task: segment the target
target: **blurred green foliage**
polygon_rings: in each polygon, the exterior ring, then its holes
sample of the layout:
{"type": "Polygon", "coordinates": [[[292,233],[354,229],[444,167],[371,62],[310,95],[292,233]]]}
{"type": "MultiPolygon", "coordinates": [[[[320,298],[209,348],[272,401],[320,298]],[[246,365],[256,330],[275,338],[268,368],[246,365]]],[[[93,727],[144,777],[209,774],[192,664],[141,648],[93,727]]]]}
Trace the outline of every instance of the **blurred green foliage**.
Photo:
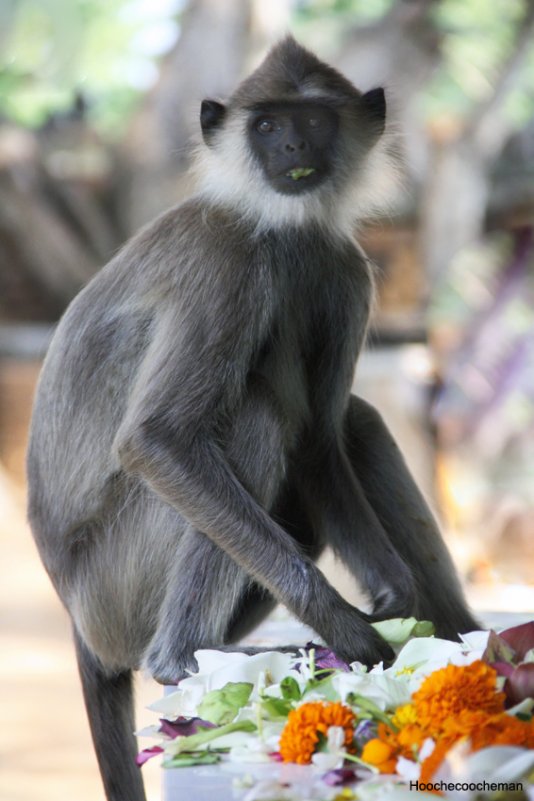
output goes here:
{"type": "MultiPolygon", "coordinates": [[[[433,11],[434,21],[443,38],[442,49],[443,59],[434,76],[420,96],[421,112],[427,118],[450,114],[463,117],[479,102],[490,96],[500,67],[510,50],[518,21],[530,0],[436,0],[433,11]]],[[[296,18],[303,35],[310,31],[329,29],[329,36],[342,37],[351,25],[372,23],[377,20],[397,3],[411,0],[298,0],[296,18]]],[[[519,128],[534,114],[534,41],[528,61],[516,79],[516,83],[508,98],[505,113],[510,115],[519,128]]]]}
{"type": "MultiPolygon", "coordinates": [[[[443,50],[444,59],[433,81],[428,86],[424,98],[425,108],[429,116],[449,111],[463,116],[468,113],[473,103],[484,101],[491,94],[499,68],[510,52],[514,39],[514,32],[529,0],[447,0],[436,4],[435,12],[437,25],[444,35],[443,50]]],[[[534,40],[527,62],[517,76],[514,88],[510,91],[505,110],[520,127],[534,114],[534,40]]]]}
{"type": "MultiPolygon", "coordinates": [[[[171,47],[179,35],[180,12],[186,0],[0,0],[0,115],[29,126],[41,125],[49,114],[65,112],[72,106],[75,93],[81,92],[89,103],[90,114],[98,127],[112,133],[119,133],[137,100],[156,79],[158,58],[171,47]]],[[[435,20],[443,35],[443,62],[421,97],[421,112],[428,117],[444,114],[464,115],[477,102],[489,95],[500,64],[510,49],[514,28],[527,0],[442,0],[434,5],[435,20]]],[[[395,3],[410,0],[295,0],[295,29],[299,33],[322,26],[335,43],[351,25],[368,23],[380,18],[395,3]]],[[[534,49],[533,52],[509,99],[507,110],[520,126],[534,111],[534,49]]]]}
{"type": "Polygon", "coordinates": [[[0,113],[24,125],[35,126],[41,124],[50,113],[64,112],[71,108],[76,93],[81,92],[89,103],[90,112],[98,125],[111,131],[121,127],[140,94],[152,84],[157,74],[155,62],[160,54],[171,47],[179,33],[178,17],[181,4],[176,0],[82,0],[0,0],[0,113]]]}

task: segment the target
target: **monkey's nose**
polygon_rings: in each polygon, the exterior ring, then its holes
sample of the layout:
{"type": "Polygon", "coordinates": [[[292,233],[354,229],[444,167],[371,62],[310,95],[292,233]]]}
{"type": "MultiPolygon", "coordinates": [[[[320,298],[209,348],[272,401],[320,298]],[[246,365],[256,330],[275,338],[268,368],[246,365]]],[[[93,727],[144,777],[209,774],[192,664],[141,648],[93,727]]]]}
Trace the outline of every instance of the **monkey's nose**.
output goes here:
{"type": "Polygon", "coordinates": [[[297,139],[299,140],[294,140],[290,141],[285,144],[284,148],[287,153],[292,153],[300,150],[301,151],[305,150],[307,147],[306,141],[302,139],[297,139]]]}

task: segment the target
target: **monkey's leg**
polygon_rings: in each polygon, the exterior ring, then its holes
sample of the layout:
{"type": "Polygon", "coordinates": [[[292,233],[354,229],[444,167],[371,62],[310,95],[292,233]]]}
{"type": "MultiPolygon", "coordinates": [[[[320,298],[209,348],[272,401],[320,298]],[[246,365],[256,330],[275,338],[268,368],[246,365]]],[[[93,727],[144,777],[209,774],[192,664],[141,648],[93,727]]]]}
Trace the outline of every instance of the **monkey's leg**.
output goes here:
{"type": "Polygon", "coordinates": [[[394,547],[411,568],[416,582],[417,596],[417,613],[420,618],[433,620],[439,636],[456,639],[457,634],[480,628],[468,609],[457,578],[455,569],[434,517],[410,474],[399,448],[376,409],[360,398],[352,396],[346,420],[346,450],[355,473],[368,499],[394,547]]]}
{"type": "Polygon", "coordinates": [[[131,670],[113,673],[107,673],[87,648],[74,629],[74,639],[85,704],[98,763],[108,801],[146,801],[140,769],[135,762],[137,747],[134,735],[133,679],[131,670]]]}
{"type": "MultiPolygon", "coordinates": [[[[197,648],[214,647],[226,643],[237,626],[235,613],[252,576],[265,576],[267,580],[255,580],[280,600],[290,599],[289,607],[322,636],[339,655],[350,661],[356,658],[372,663],[392,657],[389,647],[368,624],[368,617],[350,605],[329,585],[302,548],[269,516],[284,481],[286,438],[277,410],[263,387],[261,392],[251,392],[236,420],[224,454],[234,474],[248,492],[240,492],[240,508],[231,529],[225,519],[228,513],[223,507],[224,491],[214,510],[210,507],[200,511],[215,535],[211,540],[192,527],[185,542],[187,547],[178,548],[157,628],[144,661],[147,668],[159,679],[172,680],[180,676],[197,648]],[[225,554],[215,539],[221,525],[227,530],[223,539],[225,554]],[[258,507],[251,507],[250,500],[255,499],[258,507]]],[[[206,480],[212,481],[212,467],[206,480]]]]}

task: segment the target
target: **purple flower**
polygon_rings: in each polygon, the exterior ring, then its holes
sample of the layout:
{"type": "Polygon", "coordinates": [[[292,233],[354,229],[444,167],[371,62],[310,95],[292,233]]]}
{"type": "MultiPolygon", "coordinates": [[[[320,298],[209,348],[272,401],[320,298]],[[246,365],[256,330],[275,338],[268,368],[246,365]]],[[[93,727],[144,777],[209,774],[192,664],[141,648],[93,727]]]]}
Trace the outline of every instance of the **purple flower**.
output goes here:
{"type": "Polygon", "coordinates": [[[350,673],[350,669],[347,663],[342,660],[331,650],[324,646],[318,645],[312,642],[308,642],[305,647],[308,652],[313,648],[315,651],[315,664],[318,669],[339,669],[350,673]]]}
{"type": "Polygon", "coordinates": [[[363,719],[365,720],[360,720],[355,729],[354,739],[359,749],[363,749],[363,746],[370,740],[377,736],[377,722],[369,719],[363,719]]]}
{"type": "Polygon", "coordinates": [[[165,719],[160,719],[160,726],[159,731],[164,734],[174,739],[181,736],[189,736],[197,733],[203,729],[215,728],[215,724],[197,717],[191,718],[179,717],[173,721],[165,719]]]}

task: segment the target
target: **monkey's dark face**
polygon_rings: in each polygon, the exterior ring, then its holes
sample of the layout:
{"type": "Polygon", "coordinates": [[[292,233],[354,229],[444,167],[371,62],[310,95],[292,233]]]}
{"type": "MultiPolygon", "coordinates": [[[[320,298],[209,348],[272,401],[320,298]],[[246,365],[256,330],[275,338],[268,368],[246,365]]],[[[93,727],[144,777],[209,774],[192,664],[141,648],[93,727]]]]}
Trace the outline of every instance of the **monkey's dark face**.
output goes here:
{"type": "Polygon", "coordinates": [[[249,142],[253,153],[261,165],[266,178],[275,190],[284,194],[295,195],[310,191],[321,184],[332,173],[332,162],[338,136],[339,120],[336,112],[326,106],[313,103],[285,104],[267,104],[251,113],[248,126],[249,142]]]}

